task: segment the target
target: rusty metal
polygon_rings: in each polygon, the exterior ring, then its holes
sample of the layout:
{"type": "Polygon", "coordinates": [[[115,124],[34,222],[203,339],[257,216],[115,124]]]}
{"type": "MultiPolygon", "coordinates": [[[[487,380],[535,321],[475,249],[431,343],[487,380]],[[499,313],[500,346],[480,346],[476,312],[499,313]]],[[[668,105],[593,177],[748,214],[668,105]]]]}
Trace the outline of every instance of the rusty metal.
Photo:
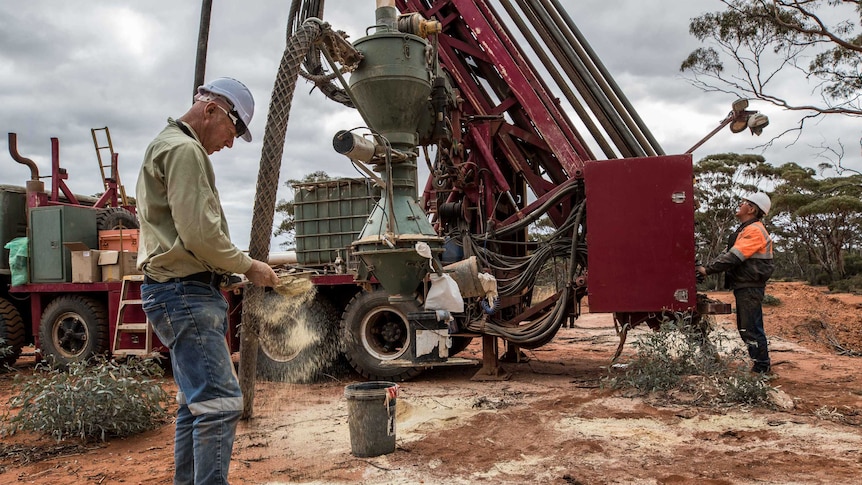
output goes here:
{"type": "Polygon", "coordinates": [[[19,163],[29,167],[31,174],[30,180],[40,180],[38,165],[31,159],[21,156],[18,151],[17,142],[17,134],[10,132],[8,135],[8,139],[9,153],[14,160],[19,163]]]}
{"type": "Polygon", "coordinates": [[[697,304],[697,313],[702,315],[717,314],[728,314],[732,313],[732,308],[731,304],[722,302],[718,300],[708,298],[704,295],[697,295],[699,296],[697,304]]]}
{"type": "Polygon", "coordinates": [[[71,205],[92,207],[96,209],[108,207],[121,207],[135,214],[135,207],[125,202],[120,204],[120,194],[124,193],[119,183],[118,154],[112,151],[111,156],[111,176],[104,178],[105,191],[98,199],[81,195],[75,195],[65,182],[69,177],[68,171],[60,166],[59,139],[55,137],[51,137],[51,189],[49,194],[45,194],[45,185],[40,176],[37,165],[30,159],[22,156],[18,153],[17,140],[17,134],[9,133],[9,153],[15,161],[29,167],[31,171],[31,177],[26,184],[28,207],[40,207],[48,205],[71,205]]]}
{"type": "Polygon", "coordinates": [[[482,338],[482,367],[470,380],[477,381],[499,381],[508,380],[512,374],[501,367],[498,357],[498,337],[491,335],[483,335],[482,338]]]}
{"type": "MultiPolygon", "coordinates": [[[[629,194],[632,203],[656,195],[649,207],[671,200],[675,213],[690,209],[690,196],[676,203],[675,194],[691,191],[690,156],[663,171],[633,176],[618,172],[620,180],[589,182],[588,166],[596,159],[586,141],[612,158],[644,158],[624,161],[654,167],[673,157],[654,157],[662,150],[557,0],[440,0],[394,0],[407,31],[416,31],[422,18],[439,22],[428,37],[425,53],[432,88],[430,96],[422,95],[424,120],[397,131],[401,151],[424,152],[430,173],[423,195],[423,207],[436,235],[449,237],[453,244],[447,247],[453,262],[476,255],[501,284],[491,309],[465,298],[473,310],[458,329],[483,336],[483,368],[476,377],[498,379],[506,373],[499,368],[497,340],[502,338],[513,352],[548,344],[566,319],[573,323],[580,312],[580,300],[588,294],[586,272],[589,258],[591,305],[611,311],[627,310],[620,349],[630,328],[643,322],[655,328],[666,310],[689,311],[695,304],[694,275],[679,270],[684,260],[689,270],[694,257],[688,249],[693,223],[675,221],[684,234],[642,236],[654,217],[641,213],[639,229],[623,224],[609,201],[595,198],[603,212],[589,219],[590,232],[635,242],[642,253],[661,253],[662,258],[644,258],[628,264],[599,265],[603,244],[587,244],[587,190],[629,194]],[[566,278],[554,297],[534,305],[531,288],[540,265],[549,262],[558,263],[566,278]],[[527,227],[546,213],[556,229],[551,243],[538,247],[527,238],[527,227]],[[636,183],[662,177],[675,180],[671,195],[651,191],[636,183]],[[673,262],[669,270],[637,269],[652,260],[673,262]],[[593,139],[583,137],[569,117],[575,112],[593,139]],[[678,272],[680,277],[665,285],[655,284],[655,277],[678,272]],[[635,298],[637,305],[625,305],[633,287],[648,297],[635,298]],[[626,294],[613,291],[635,275],[638,284],[626,286],[626,294]],[[509,16],[494,12],[502,4],[509,16]],[[424,150],[433,144],[437,151],[424,150]]],[[[349,68],[334,66],[335,53],[347,44],[334,37],[316,44],[304,63],[317,84],[337,79],[345,86],[341,73],[349,68]],[[317,70],[322,55],[330,65],[332,75],[317,70]]],[[[398,285],[397,295],[422,302],[422,287],[411,279],[398,285]]],[[[369,273],[391,265],[403,274],[405,265],[364,261],[364,277],[357,273],[354,283],[369,282],[369,273]]],[[[354,103],[368,126],[382,132],[366,115],[368,102],[354,103]]],[[[335,285],[336,274],[315,278],[317,286],[335,285]]],[[[373,102],[390,111],[393,100],[384,97],[373,102]]],[[[345,89],[340,98],[359,99],[345,89]]],[[[366,76],[361,65],[351,76],[359,74],[366,76]]],[[[298,15],[291,13],[291,32],[298,15]]],[[[307,3],[308,11],[318,4],[307,3]]]]}
{"type": "MultiPolygon", "coordinates": [[[[638,151],[629,131],[624,126],[608,101],[597,81],[589,72],[584,59],[576,56],[572,50],[572,46],[565,43],[561,37],[561,32],[555,26],[545,11],[536,9],[535,2],[528,2],[524,0],[518,0],[519,6],[550,50],[590,109],[591,113],[599,122],[624,158],[644,155],[642,151],[638,151]]],[[[618,158],[614,153],[606,154],[610,158],[618,158]]],[[[593,134],[596,139],[601,135],[593,134]]]]}
{"type": "Polygon", "coordinates": [[[109,128],[106,126],[99,128],[92,128],[91,133],[97,157],[97,160],[105,191],[95,206],[100,207],[110,206],[115,207],[121,205],[128,208],[130,205],[126,194],[125,189],[120,180],[120,173],[118,169],[118,155],[114,149],[109,128]],[[103,131],[105,135],[105,144],[101,146],[97,132],[103,131]],[[106,149],[110,159],[107,164],[103,159],[102,152],[106,149]],[[105,168],[110,170],[106,175],[105,168]]]}

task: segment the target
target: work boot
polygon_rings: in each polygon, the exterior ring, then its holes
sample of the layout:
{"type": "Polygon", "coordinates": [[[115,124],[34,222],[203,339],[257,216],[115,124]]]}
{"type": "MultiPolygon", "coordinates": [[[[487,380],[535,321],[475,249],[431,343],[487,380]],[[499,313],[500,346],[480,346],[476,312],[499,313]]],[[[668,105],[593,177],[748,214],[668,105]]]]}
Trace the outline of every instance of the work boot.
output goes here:
{"type": "Polygon", "coordinates": [[[753,373],[764,374],[771,374],[771,366],[768,364],[764,364],[756,363],[752,366],[751,371],[753,373]]]}

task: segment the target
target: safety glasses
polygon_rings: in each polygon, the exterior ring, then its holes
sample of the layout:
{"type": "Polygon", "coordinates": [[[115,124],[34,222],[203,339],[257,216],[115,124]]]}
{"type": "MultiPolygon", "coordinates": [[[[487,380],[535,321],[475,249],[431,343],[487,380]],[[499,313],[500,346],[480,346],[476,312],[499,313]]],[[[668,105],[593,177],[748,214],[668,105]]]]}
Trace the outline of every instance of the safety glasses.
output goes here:
{"type": "Polygon", "coordinates": [[[228,111],[220,105],[216,104],[229,118],[235,128],[236,133],[236,137],[238,138],[245,134],[247,130],[247,127],[238,114],[235,110],[228,111]]]}

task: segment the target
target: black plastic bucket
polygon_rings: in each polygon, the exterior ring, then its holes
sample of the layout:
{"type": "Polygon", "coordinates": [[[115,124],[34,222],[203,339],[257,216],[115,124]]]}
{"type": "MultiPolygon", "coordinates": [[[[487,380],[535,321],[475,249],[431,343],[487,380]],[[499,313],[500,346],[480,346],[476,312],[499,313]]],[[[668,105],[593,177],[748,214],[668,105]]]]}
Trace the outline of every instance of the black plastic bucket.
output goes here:
{"type": "Polygon", "coordinates": [[[348,385],[345,389],[345,396],[348,406],[348,421],[352,454],[357,457],[371,457],[391,453],[395,451],[396,431],[396,404],[398,387],[394,382],[378,381],[373,381],[348,385]]]}

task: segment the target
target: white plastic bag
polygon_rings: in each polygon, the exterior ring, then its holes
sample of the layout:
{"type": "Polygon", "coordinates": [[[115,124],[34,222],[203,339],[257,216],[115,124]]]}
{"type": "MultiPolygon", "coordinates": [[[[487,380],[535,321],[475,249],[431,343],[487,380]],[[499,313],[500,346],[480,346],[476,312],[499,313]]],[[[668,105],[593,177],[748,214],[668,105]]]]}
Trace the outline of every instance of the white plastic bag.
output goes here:
{"type": "Polygon", "coordinates": [[[497,282],[494,276],[490,274],[486,273],[479,273],[477,276],[481,284],[486,297],[489,304],[493,305],[498,296],[497,282]]]}
{"type": "Polygon", "coordinates": [[[430,279],[432,284],[425,301],[425,310],[444,310],[455,313],[459,313],[464,311],[464,304],[457,284],[453,278],[446,274],[441,275],[431,274],[430,279]]]}

